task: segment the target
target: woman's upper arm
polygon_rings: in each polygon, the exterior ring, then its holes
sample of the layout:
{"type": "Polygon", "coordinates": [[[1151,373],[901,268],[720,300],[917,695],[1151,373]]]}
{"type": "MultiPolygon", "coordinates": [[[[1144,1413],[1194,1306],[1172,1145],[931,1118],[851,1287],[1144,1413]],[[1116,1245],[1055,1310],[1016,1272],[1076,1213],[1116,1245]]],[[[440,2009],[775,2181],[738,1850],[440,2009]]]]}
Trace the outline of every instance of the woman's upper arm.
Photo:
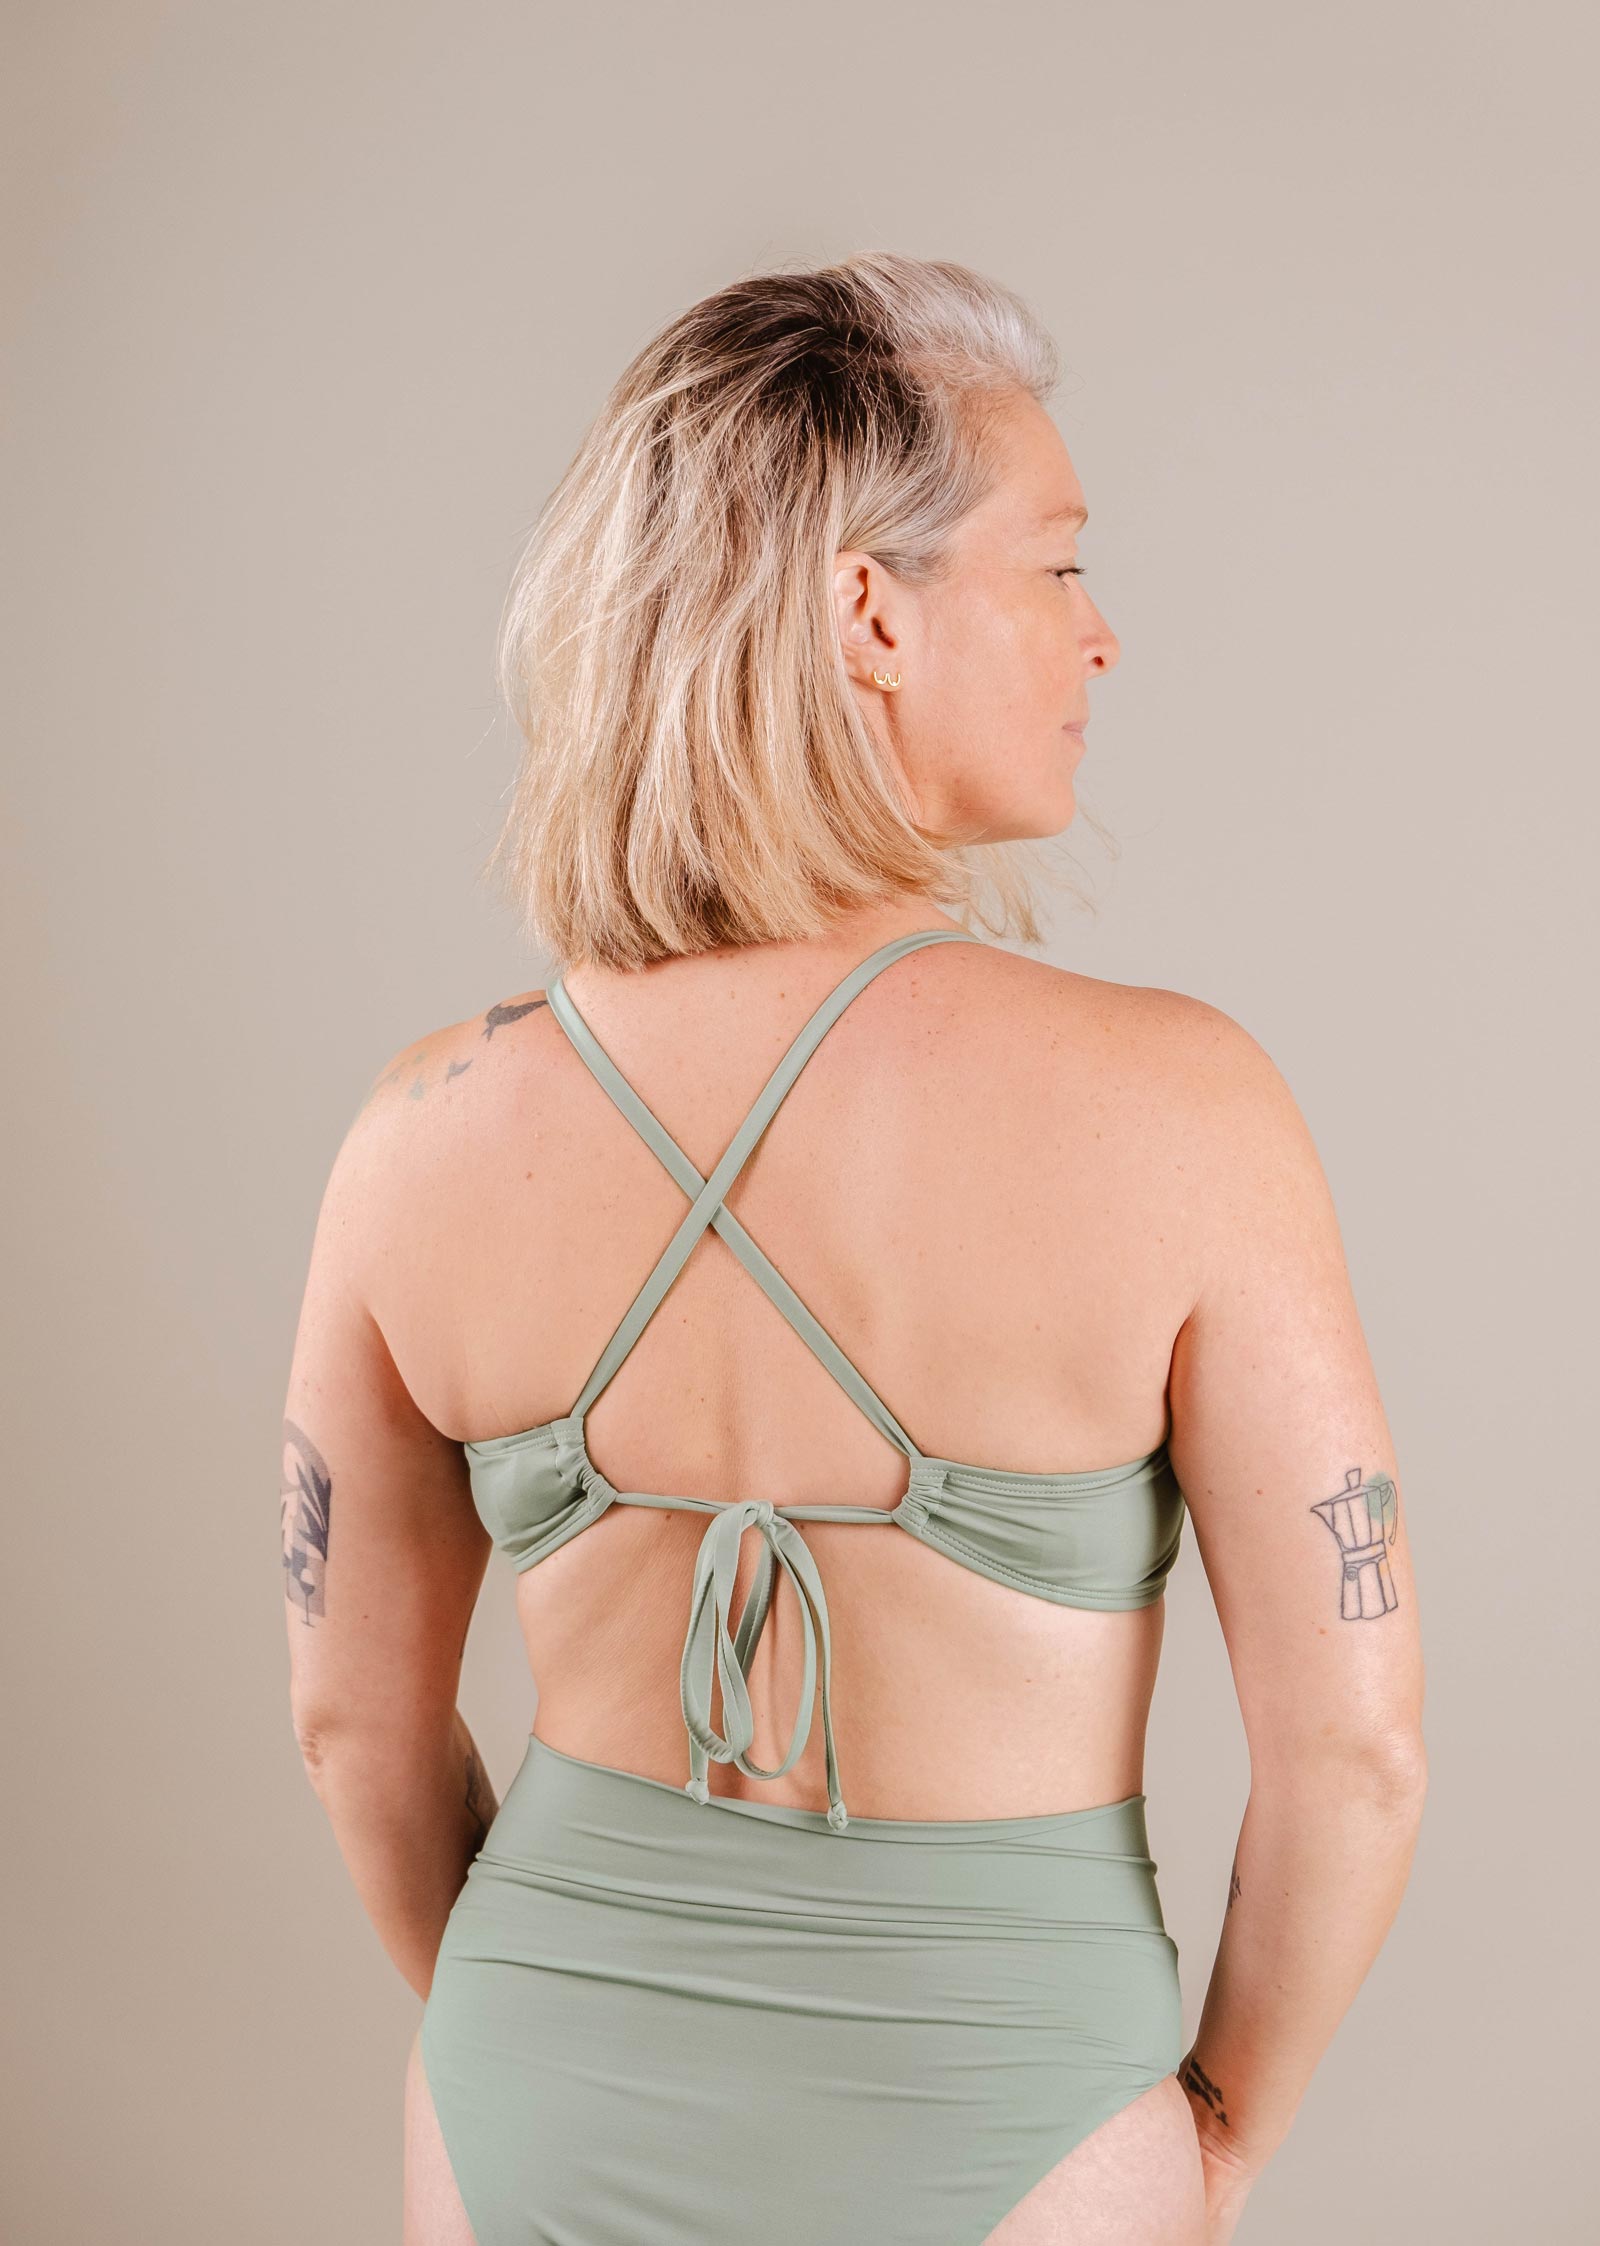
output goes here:
{"type": "Polygon", "coordinates": [[[283,1427],[281,1528],[293,1723],[304,1748],[313,1753],[339,1734],[396,1732],[407,1739],[453,1721],[461,1655],[490,1550],[489,1537],[473,1508],[463,1447],[430,1424],[408,1393],[368,1303],[367,1264],[387,1206],[400,1185],[393,1111],[382,1094],[371,1099],[345,1135],[321,1199],[293,1351],[283,1427]]]}
{"type": "Polygon", "coordinates": [[[1185,1111],[1190,1118],[1199,1270],[1198,1297],[1174,1344],[1170,1387],[1172,1463],[1185,1497],[1227,1645],[1255,1775],[1292,1768],[1314,1754],[1356,1753],[1406,1778],[1423,1775],[1422,1657],[1398,1466],[1350,1282],[1333,1201],[1308,1128],[1276,1066],[1247,1032],[1218,1010],[1198,1005],[1184,1034],[1185,1111]]]}

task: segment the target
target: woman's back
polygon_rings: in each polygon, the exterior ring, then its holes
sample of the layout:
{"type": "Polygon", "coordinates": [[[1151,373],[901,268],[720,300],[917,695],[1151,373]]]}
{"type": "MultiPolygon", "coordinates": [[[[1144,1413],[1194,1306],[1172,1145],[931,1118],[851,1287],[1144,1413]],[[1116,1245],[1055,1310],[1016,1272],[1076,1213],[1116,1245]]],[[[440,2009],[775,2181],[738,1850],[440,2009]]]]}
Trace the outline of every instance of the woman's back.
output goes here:
{"type": "MultiPolygon", "coordinates": [[[[1169,992],[1098,983],[970,940],[917,947],[859,989],[816,1047],[728,1192],[726,1205],[924,1453],[1015,1474],[1084,1475],[1144,1458],[1164,1443],[1172,1346],[1199,1288],[1192,1205],[1197,1104],[1184,1091],[1184,1027],[1208,1011],[1169,992]]],[[[562,1419],[689,1205],[684,1192],[602,1088],[538,992],[428,1038],[368,1116],[384,1184],[370,1302],[407,1390],[438,1428],[473,1445],[562,1419]]],[[[919,1819],[1029,1815],[1117,1801],[1142,1791],[1143,1737],[1162,1631],[1160,1601],[1109,1609],[1045,1599],[902,1535],[812,1519],[800,1524],[827,1593],[837,1747],[854,1815],[919,1819]]],[[[824,1367],[713,1228],[707,1228],[583,1424],[588,1456],[613,1489],[775,1505],[892,1508],[907,1488],[907,1462],[824,1367]]],[[[565,1753],[681,1785],[687,1768],[678,1672],[706,1512],[617,1504],[515,1577],[544,1740],[565,1753]]],[[[907,927],[904,911],[864,935],[665,961],[633,977],[581,969],[568,994],[593,1036],[701,1175],[708,1176],[799,1028],[858,962],[907,927]]],[[[802,1692],[806,1617],[782,1576],[749,1668],[754,1762],[769,1769],[785,1754],[802,1692]]],[[[815,1729],[795,1767],[773,1780],[714,1763],[712,1792],[825,1808],[824,1740],[815,1729]]],[[[757,1567],[759,1538],[742,1540],[735,1614],[757,1567]]]]}

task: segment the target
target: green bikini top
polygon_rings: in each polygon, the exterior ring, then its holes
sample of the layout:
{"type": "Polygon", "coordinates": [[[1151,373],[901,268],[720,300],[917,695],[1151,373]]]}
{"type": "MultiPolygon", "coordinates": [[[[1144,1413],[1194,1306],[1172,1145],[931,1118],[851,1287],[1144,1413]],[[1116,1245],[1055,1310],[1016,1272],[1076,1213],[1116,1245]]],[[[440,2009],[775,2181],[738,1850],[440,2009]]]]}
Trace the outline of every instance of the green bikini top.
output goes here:
{"type": "Polygon", "coordinates": [[[809,1737],[819,1652],[830,1828],[841,1833],[849,1821],[840,1790],[831,1702],[831,1653],[827,1606],[814,1556],[795,1524],[807,1520],[894,1526],[968,1569],[1052,1603],[1100,1610],[1141,1608],[1159,1598],[1179,1547],[1185,1505],[1163,1443],[1139,1460],[1097,1471],[1037,1474],[991,1469],[923,1453],[725,1205],[725,1196],[805,1063],[835,1020],[873,977],[915,948],[941,941],[982,941],[956,929],[932,929],[896,937],[855,967],[802,1026],[709,1177],[702,1177],[601,1048],[556,976],[546,993],[551,1011],[584,1062],[691,1202],[681,1224],[616,1329],[568,1414],[532,1428],[464,1445],[475,1507],[492,1538],[519,1571],[537,1564],[617,1503],[710,1514],[696,1563],[680,1675],[680,1699],[689,1741],[690,1796],[708,1803],[707,1761],[731,1762],[754,1778],[775,1779],[794,1766],[809,1737]],[[590,1459],[584,1434],[587,1409],[616,1373],[707,1227],[711,1225],[866,1416],[908,1458],[909,1486],[893,1509],[824,1504],[783,1506],[616,1489],[590,1459]],[[754,1731],[747,1679],[770,1602],[776,1565],[782,1567],[795,1590],[804,1628],[804,1677],[792,1740],[783,1761],[769,1770],[747,1759],[754,1731]],[[730,1636],[733,1594],[742,1538],[752,1529],[762,1538],[758,1571],[730,1636]],[[711,1726],[713,1663],[722,1688],[724,1734],[711,1726]]]}

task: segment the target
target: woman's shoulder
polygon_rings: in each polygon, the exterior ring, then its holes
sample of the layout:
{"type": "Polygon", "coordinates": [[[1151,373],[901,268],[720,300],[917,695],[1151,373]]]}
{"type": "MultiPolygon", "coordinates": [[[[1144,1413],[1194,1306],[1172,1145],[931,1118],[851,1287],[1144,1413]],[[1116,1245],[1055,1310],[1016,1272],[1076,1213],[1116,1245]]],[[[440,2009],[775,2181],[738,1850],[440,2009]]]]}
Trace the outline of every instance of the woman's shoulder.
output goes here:
{"type": "Polygon", "coordinates": [[[481,1137],[484,1121],[527,1084],[526,1055],[549,1011],[543,990],[531,990],[500,998],[479,1012],[419,1034],[391,1053],[371,1076],[346,1124],[334,1163],[333,1180],[371,1204],[410,1190],[417,1180],[457,1169],[466,1144],[481,1137]]]}
{"type": "Polygon", "coordinates": [[[415,1107],[433,1100],[471,1070],[497,1045],[502,1052],[508,1043],[526,1042],[528,1017],[543,1015],[549,1002],[541,988],[498,999],[482,1011],[421,1034],[394,1052],[378,1069],[368,1085],[357,1116],[415,1107]]]}
{"type": "Polygon", "coordinates": [[[1164,986],[1093,985],[1103,1020],[1123,1030],[1123,1049],[1146,1070],[1145,1084],[1156,1096],[1164,1137],[1176,1159],[1182,1157],[1193,1185],[1215,1200],[1224,1187],[1258,1192],[1266,1180],[1275,1180],[1285,1193],[1299,1189],[1312,1196],[1324,1190],[1320,1164],[1308,1125],[1284,1072],[1258,1037],[1240,1019],[1200,996],[1164,986]]]}
{"type": "Polygon", "coordinates": [[[1036,960],[1012,958],[1007,967],[1012,1027],[1049,1056],[1060,1089],[1092,1082],[1094,1094],[1120,1128],[1146,1122],[1176,1159],[1201,1164],[1205,1172],[1305,1152],[1310,1134],[1282,1071],[1256,1035],[1227,1010],[1196,994],[1171,987],[1114,982],[1036,960]]]}
{"type": "Polygon", "coordinates": [[[543,990],[532,990],[499,999],[481,1011],[419,1034],[392,1052],[371,1075],[343,1127],[323,1191],[323,1223],[337,1226],[355,1250],[399,1239],[419,1193],[436,1199],[441,1181],[464,1188],[470,1181],[472,1151],[502,1139],[494,1124],[527,1081],[525,1066],[505,1067],[507,1052],[525,1062],[528,1043],[549,1013],[543,990]]]}
{"type": "Polygon", "coordinates": [[[1126,983],[1098,977],[1040,959],[991,947],[982,969],[1012,1024],[1093,1043],[1101,1050],[1171,1073],[1175,1082],[1213,1080],[1231,1073],[1244,1077],[1272,1067],[1262,1047],[1241,1022],[1199,995],[1164,986],[1126,983]]]}

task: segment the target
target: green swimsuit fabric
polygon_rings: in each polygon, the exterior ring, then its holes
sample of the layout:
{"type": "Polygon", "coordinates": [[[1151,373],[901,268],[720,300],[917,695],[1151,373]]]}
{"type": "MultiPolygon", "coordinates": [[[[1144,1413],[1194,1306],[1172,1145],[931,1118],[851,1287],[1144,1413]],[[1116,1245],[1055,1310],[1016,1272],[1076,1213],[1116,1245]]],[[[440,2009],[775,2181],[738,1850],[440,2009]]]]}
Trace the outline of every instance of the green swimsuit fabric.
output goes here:
{"type": "Polygon", "coordinates": [[[841,1836],[820,1811],[719,1796],[712,1814],[676,1785],[569,1757],[534,1736],[450,1915],[422,2022],[422,2062],[476,2246],[979,2246],[1005,2214],[1089,2132],[1177,2068],[1183,2047],[1177,1949],[1163,1927],[1142,1797],[1056,1815],[931,1822],[852,1818],[841,1836]]]}

